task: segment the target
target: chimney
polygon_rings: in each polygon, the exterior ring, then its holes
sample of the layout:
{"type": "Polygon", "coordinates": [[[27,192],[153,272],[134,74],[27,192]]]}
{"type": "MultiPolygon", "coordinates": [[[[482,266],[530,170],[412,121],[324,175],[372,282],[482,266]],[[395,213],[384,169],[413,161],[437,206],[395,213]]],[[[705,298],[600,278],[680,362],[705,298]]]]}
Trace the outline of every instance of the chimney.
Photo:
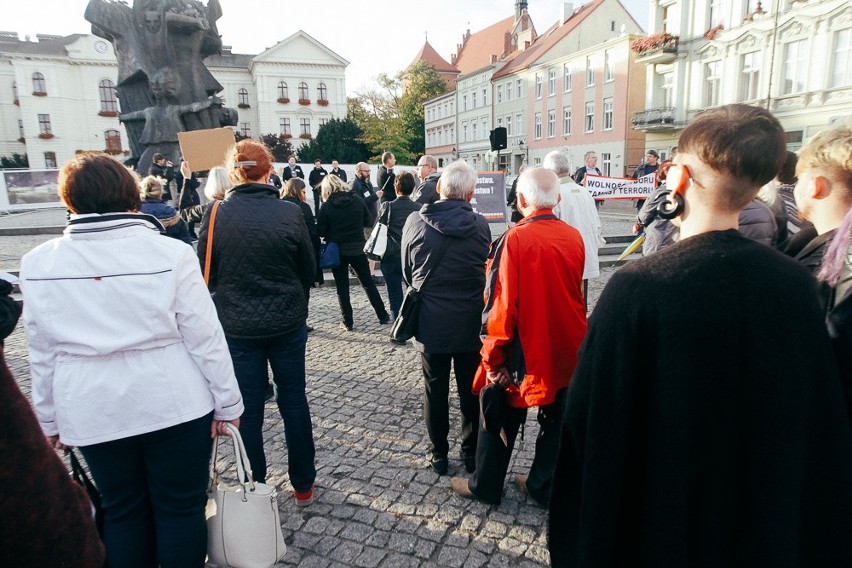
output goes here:
{"type": "Polygon", "coordinates": [[[490,57],[490,62],[491,64],[496,63],[498,58],[497,55],[493,54],[491,54],[490,57]]]}
{"type": "Polygon", "coordinates": [[[573,14],[573,10],[574,10],[572,2],[564,2],[562,6],[562,15],[560,25],[564,25],[564,24],[573,14]]]}

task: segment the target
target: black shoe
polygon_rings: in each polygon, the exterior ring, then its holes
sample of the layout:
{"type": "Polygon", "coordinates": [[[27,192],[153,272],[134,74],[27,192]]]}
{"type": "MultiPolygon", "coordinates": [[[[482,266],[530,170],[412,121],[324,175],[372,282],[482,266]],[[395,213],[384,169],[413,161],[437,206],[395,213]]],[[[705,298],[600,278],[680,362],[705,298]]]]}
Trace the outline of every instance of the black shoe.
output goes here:
{"type": "Polygon", "coordinates": [[[339,327],[344,330],[350,332],[352,332],[354,328],[352,324],[348,324],[343,322],[339,324],[339,327]]]}
{"type": "Polygon", "coordinates": [[[389,338],[389,341],[394,344],[399,346],[403,346],[407,344],[407,342],[403,340],[398,340],[393,338],[389,338]]]}
{"type": "Polygon", "coordinates": [[[430,460],[430,464],[432,468],[437,474],[442,475],[446,475],[448,468],[448,460],[446,456],[435,456],[433,455],[430,460]]]}
{"type": "Polygon", "coordinates": [[[306,325],[306,331],[309,333],[314,331],[314,327],[310,326],[311,325],[306,325]]]}
{"type": "Polygon", "coordinates": [[[391,319],[389,315],[385,314],[384,316],[380,316],[379,319],[379,323],[382,325],[386,325],[391,323],[391,319]]]}

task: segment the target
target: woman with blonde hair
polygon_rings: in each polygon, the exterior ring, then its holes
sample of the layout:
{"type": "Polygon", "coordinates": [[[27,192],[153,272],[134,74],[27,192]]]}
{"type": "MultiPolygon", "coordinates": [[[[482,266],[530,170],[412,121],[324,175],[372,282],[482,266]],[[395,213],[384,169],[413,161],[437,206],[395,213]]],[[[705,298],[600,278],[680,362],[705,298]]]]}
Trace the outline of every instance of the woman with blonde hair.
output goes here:
{"type": "Polygon", "coordinates": [[[152,176],[147,176],[140,181],[140,196],[142,200],[140,212],[154,216],[164,227],[166,236],[191,244],[192,238],[187,224],[181,217],[177,210],[164,202],[162,198],[163,192],[163,185],[159,178],[152,176]]]}
{"type": "Polygon", "coordinates": [[[255,480],[266,481],[267,465],[263,444],[265,390],[270,365],[277,388],[277,405],[283,420],[288,459],[288,469],[297,505],[308,505],[312,500],[315,475],[315,453],[310,413],[305,390],[305,365],[307,301],[304,288],[311,285],[315,272],[314,253],[301,211],[278,198],[278,191],[268,183],[273,159],[267,147],[252,140],[242,140],[229,152],[227,166],[230,178],[237,185],[229,190],[218,204],[214,226],[211,232],[211,210],[205,213],[199,235],[198,255],[203,268],[210,245],[210,272],[209,285],[227,341],[245,407],[240,428],[255,480]]]}
{"type": "Polygon", "coordinates": [[[378,318],[380,325],[390,323],[390,318],[371,274],[367,258],[363,250],[366,242],[363,228],[371,226],[371,214],[364,202],[358,195],[348,189],[345,183],[335,176],[326,176],[321,183],[322,198],[325,204],[320,209],[317,222],[319,236],[338,245],[340,256],[340,264],[332,269],[342,318],[341,327],[347,331],[354,330],[353,311],[350,300],[348,267],[352,266],[378,318]]]}
{"type": "MultiPolygon", "coordinates": [[[[208,175],[204,188],[204,193],[209,201],[223,200],[227,191],[234,187],[225,168],[220,165],[210,169],[208,175]]],[[[193,205],[189,199],[184,198],[181,204],[180,214],[182,219],[188,223],[198,223],[202,220],[205,210],[209,207],[209,203],[204,205],[193,205]]]]}

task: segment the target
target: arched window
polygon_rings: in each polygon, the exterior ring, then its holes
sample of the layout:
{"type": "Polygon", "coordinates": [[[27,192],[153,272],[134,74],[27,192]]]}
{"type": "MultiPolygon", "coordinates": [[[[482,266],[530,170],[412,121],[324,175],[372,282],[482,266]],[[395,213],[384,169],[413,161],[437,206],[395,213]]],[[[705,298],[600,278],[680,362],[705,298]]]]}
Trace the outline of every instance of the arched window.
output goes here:
{"type": "Polygon", "coordinates": [[[303,82],[302,81],[299,85],[299,98],[302,99],[309,99],[309,92],[307,83],[303,82]]]}
{"type": "Polygon", "coordinates": [[[318,100],[327,100],[327,88],[325,84],[324,83],[320,83],[317,88],[318,94],[318,100]]]}
{"type": "Polygon", "coordinates": [[[238,91],[238,105],[249,105],[249,95],[247,89],[241,87],[238,91]]]}
{"type": "Polygon", "coordinates": [[[101,111],[110,113],[117,112],[118,108],[114,83],[108,79],[104,79],[99,82],[99,92],[101,108],[101,111]]]}
{"type": "Polygon", "coordinates": [[[46,94],[46,84],[44,75],[39,72],[35,72],[32,77],[33,85],[33,90],[34,94],[46,94]]]}
{"type": "Polygon", "coordinates": [[[278,83],[278,98],[289,98],[288,90],[288,86],[286,82],[282,81],[278,83]]]}
{"type": "Polygon", "coordinates": [[[106,152],[112,154],[117,154],[122,152],[122,145],[120,131],[113,129],[104,131],[105,149],[106,152]]]}

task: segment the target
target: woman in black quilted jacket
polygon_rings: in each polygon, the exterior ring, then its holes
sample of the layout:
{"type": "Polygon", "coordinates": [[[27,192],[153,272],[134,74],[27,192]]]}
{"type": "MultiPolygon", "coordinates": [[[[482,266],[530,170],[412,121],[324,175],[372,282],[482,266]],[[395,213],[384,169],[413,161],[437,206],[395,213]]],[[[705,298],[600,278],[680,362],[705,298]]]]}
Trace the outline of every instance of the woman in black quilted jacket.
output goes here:
{"type": "Polygon", "coordinates": [[[350,300],[348,267],[352,266],[381,324],[390,324],[390,318],[371,274],[367,258],[363,250],[366,243],[363,230],[372,224],[371,214],[361,197],[348,189],[346,185],[335,176],[326,176],[321,183],[322,198],[325,204],[320,209],[317,222],[319,235],[329,242],[337,243],[340,254],[340,264],[332,270],[342,317],[341,327],[348,331],[354,330],[353,311],[350,300]]]}
{"type": "Polygon", "coordinates": [[[204,269],[208,244],[212,243],[209,287],[226,337],[245,406],[240,428],[255,480],[265,481],[267,468],[263,445],[264,392],[268,377],[267,364],[271,366],[277,390],[277,404],[284,422],[289,474],[297,505],[308,505],[312,499],[315,476],[315,453],[310,413],[305,391],[305,364],[307,301],[305,290],[313,281],[315,269],[314,252],[301,210],[278,198],[278,190],[267,183],[272,166],[272,156],[264,145],[245,139],[237,144],[228,159],[229,175],[237,185],[227,191],[218,208],[211,232],[212,207],[205,212],[199,236],[198,254],[204,269]]]}

